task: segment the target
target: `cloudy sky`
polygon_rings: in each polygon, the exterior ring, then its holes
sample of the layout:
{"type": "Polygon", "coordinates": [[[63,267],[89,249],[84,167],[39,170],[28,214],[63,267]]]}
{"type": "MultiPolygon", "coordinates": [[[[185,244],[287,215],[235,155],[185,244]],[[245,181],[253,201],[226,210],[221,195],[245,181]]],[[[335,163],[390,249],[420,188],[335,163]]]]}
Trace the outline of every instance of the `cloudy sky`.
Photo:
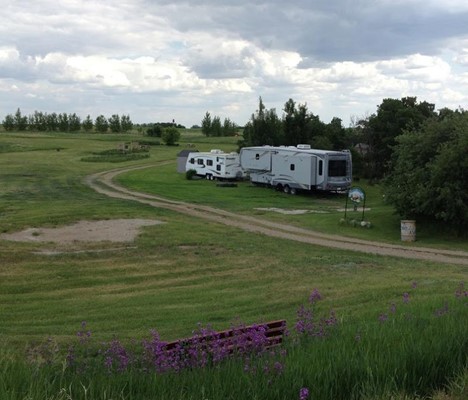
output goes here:
{"type": "Polygon", "coordinates": [[[257,108],[260,95],[267,108],[275,108],[280,117],[285,102],[290,98],[299,103],[307,103],[308,109],[327,123],[335,116],[343,119],[343,126],[349,126],[351,119],[373,113],[384,98],[416,97],[436,104],[436,108],[468,108],[468,0],[235,0],[104,0],[0,0],[0,120],[20,107],[24,115],[36,110],[46,112],[76,112],[80,117],[128,113],[134,122],[176,121],[189,127],[200,123],[206,111],[243,125],[257,108]]]}

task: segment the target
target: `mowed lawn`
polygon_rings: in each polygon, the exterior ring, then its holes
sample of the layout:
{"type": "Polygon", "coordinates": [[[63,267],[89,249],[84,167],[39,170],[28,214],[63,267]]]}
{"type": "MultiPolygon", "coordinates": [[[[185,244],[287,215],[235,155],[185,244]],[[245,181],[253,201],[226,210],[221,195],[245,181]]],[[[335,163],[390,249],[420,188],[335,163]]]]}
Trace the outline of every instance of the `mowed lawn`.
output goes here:
{"type": "MultiPolygon", "coordinates": [[[[324,196],[317,199],[306,196],[288,196],[257,187],[254,195],[241,196],[254,190],[247,183],[235,188],[219,188],[204,181],[187,181],[175,173],[177,147],[152,146],[148,160],[119,163],[88,163],[80,160],[94,152],[116,148],[118,143],[135,139],[131,136],[103,135],[74,135],[10,134],[0,133],[0,231],[9,233],[32,227],[50,227],[66,225],[77,221],[120,218],[146,218],[164,221],[164,224],[144,228],[135,242],[123,244],[109,243],[73,244],[54,255],[40,254],[40,250],[57,250],[57,245],[50,243],[23,243],[0,240],[0,342],[1,346],[14,345],[20,349],[28,342],[52,335],[62,341],[71,340],[83,320],[98,338],[108,339],[115,335],[121,338],[141,338],[154,328],[166,339],[189,335],[199,322],[212,323],[215,328],[227,328],[234,319],[249,323],[284,318],[293,325],[296,310],[315,287],[324,295],[323,309],[336,309],[338,319],[349,321],[365,318],[377,318],[382,309],[395,301],[417,281],[419,298],[443,299],[452,294],[460,281],[466,280],[466,267],[414,261],[333,250],[257,235],[129,201],[108,198],[84,186],[83,178],[91,173],[124,166],[174,160],[173,164],[126,174],[119,181],[142,190],[193,201],[198,189],[200,202],[266,218],[289,220],[295,224],[368,237],[374,235],[387,241],[397,241],[399,232],[395,230],[395,217],[375,216],[375,227],[368,231],[339,226],[340,212],[290,217],[254,209],[263,207],[296,208],[306,207],[328,211],[344,206],[344,198],[324,196]],[[162,188],[161,182],[174,182],[173,188],[168,184],[162,188]],[[392,229],[384,224],[392,217],[392,229]]],[[[443,235],[432,239],[427,232],[420,245],[464,247],[464,242],[455,238],[445,241],[443,235]]],[[[201,136],[187,138],[191,142],[199,142],[199,149],[235,147],[233,143],[204,142],[201,136]]],[[[374,199],[371,207],[387,209],[374,199]]]]}

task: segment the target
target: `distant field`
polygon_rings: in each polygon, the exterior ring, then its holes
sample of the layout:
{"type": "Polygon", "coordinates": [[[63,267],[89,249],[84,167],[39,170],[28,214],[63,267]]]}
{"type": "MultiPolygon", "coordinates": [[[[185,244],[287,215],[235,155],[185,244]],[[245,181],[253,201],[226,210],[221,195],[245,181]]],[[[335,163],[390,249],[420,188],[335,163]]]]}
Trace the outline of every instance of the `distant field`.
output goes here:
{"type": "MultiPolygon", "coordinates": [[[[326,249],[252,234],[129,201],[114,199],[98,194],[83,184],[84,176],[122,166],[146,164],[169,160],[173,163],[126,174],[118,178],[120,182],[130,187],[170,198],[196,202],[320,230],[392,242],[399,242],[399,219],[383,201],[379,187],[358,183],[367,191],[370,210],[365,217],[374,224],[370,230],[339,225],[345,200],[342,196],[291,196],[243,183],[236,188],[220,188],[207,181],[189,181],[175,172],[176,154],[189,143],[194,143],[200,151],[215,148],[235,151],[237,138],[207,139],[197,133],[185,134],[179,147],[151,146],[149,159],[119,163],[104,162],[94,163],[80,161],[93,153],[115,149],[119,142],[150,139],[146,137],[113,135],[18,134],[2,133],[0,139],[0,232],[12,232],[31,227],[55,227],[85,219],[146,218],[161,220],[167,224],[146,227],[137,241],[129,245],[106,243],[84,245],[77,243],[55,255],[36,254],[41,249],[55,249],[55,244],[23,243],[0,240],[0,346],[14,344],[19,350],[28,342],[52,335],[63,341],[70,341],[83,320],[104,339],[116,334],[125,338],[146,336],[151,328],[157,328],[165,339],[189,335],[198,322],[212,322],[216,328],[224,328],[237,317],[248,323],[284,317],[293,324],[297,307],[314,287],[324,294],[324,308],[334,307],[340,319],[374,318],[382,308],[399,298],[413,281],[418,281],[420,298],[442,299],[452,293],[458,282],[466,279],[466,268],[326,249]],[[313,213],[290,216],[255,208],[312,209],[313,213]]],[[[466,249],[466,242],[439,232],[434,228],[423,226],[418,231],[418,245],[425,245],[466,249]]]]}

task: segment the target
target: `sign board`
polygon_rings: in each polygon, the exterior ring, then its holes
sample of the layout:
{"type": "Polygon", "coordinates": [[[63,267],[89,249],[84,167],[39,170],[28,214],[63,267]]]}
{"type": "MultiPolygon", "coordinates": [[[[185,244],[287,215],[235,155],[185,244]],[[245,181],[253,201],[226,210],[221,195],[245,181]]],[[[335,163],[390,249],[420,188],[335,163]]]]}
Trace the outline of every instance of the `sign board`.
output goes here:
{"type": "Polygon", "coordinates": [[[356,205],[358,205],[365,202],[365,194],[363,190],[361,188],[357,187],[353,187],[349,190],[348,194],[348,198],[356,205]]]}
{"type": "Polygon", "coordinates": [[[346,198],[345,215],[345,220],[347,216],[348,199],[353,203],[354,207],[354,211],[357,211],[358,207],[362,205],[362,214],[361,221],[365,220],[364,219],[364,213],[365,207],[366,197],[365,193],[363,189],[359,187],[352,187],[348,190],[348,194],[346,198]]]}

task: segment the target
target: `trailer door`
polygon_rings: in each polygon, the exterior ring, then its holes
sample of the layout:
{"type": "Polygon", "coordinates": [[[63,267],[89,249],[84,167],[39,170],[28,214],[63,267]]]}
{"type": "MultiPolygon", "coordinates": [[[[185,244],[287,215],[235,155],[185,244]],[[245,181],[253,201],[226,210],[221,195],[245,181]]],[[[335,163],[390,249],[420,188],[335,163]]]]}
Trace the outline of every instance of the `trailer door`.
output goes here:
{"type": "Polygon", "coordinates": [[[313,156],[311,156],[310,159],[310,184],[311,188],[316,186],[315,185],[317,184],[317,157],[313,156]]]}

